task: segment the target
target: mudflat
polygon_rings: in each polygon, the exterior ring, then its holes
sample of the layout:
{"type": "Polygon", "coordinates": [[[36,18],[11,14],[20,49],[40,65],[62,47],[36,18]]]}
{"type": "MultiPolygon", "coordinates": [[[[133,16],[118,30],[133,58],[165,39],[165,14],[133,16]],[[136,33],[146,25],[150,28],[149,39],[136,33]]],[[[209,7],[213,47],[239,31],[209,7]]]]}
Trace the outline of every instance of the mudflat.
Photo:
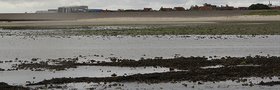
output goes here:
{"type": "Polygon", "coordinates": [[[0,78],[0,88],[15,88],[21,90],[26,88],[37,89],[64,89],[72,88],[76,90],[80,88],[95,89],[103,88],[116,89],[137,89],[140,87],[146,89],[157,89],[169,90],[171,87],[178,90],[193,89],[211,89],[215,90],[220,89],[252,89],[256,90],[269,89],[278,89],[280,80],[279,65],[280,15],[255,15],[245,14],[250,11],[198,11],[192,12],[186,11],[184,12],[116,12],[57,14],[0,14],[0,43],[0,71],[3,78],[0,78]]]}

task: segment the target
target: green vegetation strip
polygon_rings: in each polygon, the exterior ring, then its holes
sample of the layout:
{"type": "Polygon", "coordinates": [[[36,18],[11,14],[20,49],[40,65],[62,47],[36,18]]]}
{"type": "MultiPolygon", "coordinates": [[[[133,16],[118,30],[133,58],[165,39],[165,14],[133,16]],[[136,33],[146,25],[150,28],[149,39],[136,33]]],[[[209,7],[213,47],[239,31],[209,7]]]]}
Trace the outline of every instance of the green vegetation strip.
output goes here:
{"type": "Polygon", "coordinates": [[[254,11],[247,14],[245,15],[280,15],[280,10],[264,10],[260,11],[254,11]]]}

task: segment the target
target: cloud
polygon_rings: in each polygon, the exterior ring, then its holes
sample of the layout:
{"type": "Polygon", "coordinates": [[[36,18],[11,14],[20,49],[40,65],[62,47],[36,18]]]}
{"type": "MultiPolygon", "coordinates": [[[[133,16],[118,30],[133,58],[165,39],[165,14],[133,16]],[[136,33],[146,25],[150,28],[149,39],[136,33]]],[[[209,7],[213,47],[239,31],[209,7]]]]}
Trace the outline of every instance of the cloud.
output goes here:
{"type": "MultiPolygon", "coordinates": [[[[0,13],[17,12],[34,12],[38,10],[43,10],[56,8],[60,6],[82,5],[87,5],[91,8],[113,9],[140,9],[146,7],[150,7],[156,9],[157,9],[163,6],[164,7],[170,7],[181,6],[187,8],[188,8],[192,5],[201,5],[204,3],[209,3],[217,5],[223,5],[227,4],[237,6],[248,6],[254,3],[263,3],[267,4],[268,0],[0,0],[0,13]]],[[[278,0],[270,0],[271,1],[275,4],[280,5],[280,1],[278,0]]]]}

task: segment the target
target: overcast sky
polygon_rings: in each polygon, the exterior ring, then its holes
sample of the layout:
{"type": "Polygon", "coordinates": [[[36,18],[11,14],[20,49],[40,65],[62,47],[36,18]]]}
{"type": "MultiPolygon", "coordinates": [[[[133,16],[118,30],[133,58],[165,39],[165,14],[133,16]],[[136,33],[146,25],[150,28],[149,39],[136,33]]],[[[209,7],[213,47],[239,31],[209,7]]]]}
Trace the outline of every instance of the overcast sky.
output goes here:
{"type": "MultiPolygon", "coordinates": [[[[232,5],[237,7],[240,6],[248,6],[254,3],[261,3],[268,4],[268,0],[0,0],[0,13],[7,13],[28,12],[34,12],[38,10],[54,9],[60,6],[81,5],[86,5],[90,7],[91,8],[114,9],[119,9],[117,8],[124,9],[141,9],[145,7],[150,7],[156,9],[160,8],[161,6],[166,7],[182,6],[183,7],[188,8],[192,5],[201,5],[204,3],[209,3],[217,5],[223,5],[227,4],[232,5]]],[[[269,0],[275,5],[280,5],[280,0],[269,0]]]]}

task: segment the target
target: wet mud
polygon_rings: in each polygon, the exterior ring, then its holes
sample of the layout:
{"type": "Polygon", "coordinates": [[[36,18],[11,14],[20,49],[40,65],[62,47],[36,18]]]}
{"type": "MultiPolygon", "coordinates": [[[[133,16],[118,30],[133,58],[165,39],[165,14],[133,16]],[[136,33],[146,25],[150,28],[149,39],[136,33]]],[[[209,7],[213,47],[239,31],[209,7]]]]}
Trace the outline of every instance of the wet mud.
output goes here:
{"type": "MultiPolygon", "coordinates": [[[[187,81],[196,82],[200,81],[205,82],[214,81],[212,82],[229,80],[236,81],[244,81],[243,77],[244,78],[255,77],[262,77],[260,78],[278,76],[280,75],[280,57],[270,56],[256,56],[252,57],[248,56],[246,57],[224,57],[220,59],[216,59],[210,60],[204,57],[180,57],[169,59],[156,58],[154,59],[146,59],[135,61],[137,60],[127,60],[113,59],[112,62],[84,62],[80,63],[71,61],[60,63],[61,67],[65,67],[72,66],[70,67],[81,66],[107,66],[130,67],[145,67],[150,66],[161,67],[165,67],[169,68],[170,72],[156,73],[142,74],[138,74],[126,76],[119,76],[115,74],[110,77],[90,77],[68,78],[55,78],[35,83],[28,85],[33,85],[56,84],[72,83],[87,82],[138,82],[153,83],[168,82],[187,81]],[[216,66],[219,65],[219,67],[214,67],[204,68],[207,66],[216,66]],[[172,71],[175,69],[179,69],[179,71],[172,71]]],[[[44,65],[39,65],[41,64],[37,63],[33,65],[31,64],[27,64],[19,65],[19,69],[24,68],[39,68],[36,66],[43,66],[41,68],[48,68],[49,66],[44,67],[44,65]]]]}

